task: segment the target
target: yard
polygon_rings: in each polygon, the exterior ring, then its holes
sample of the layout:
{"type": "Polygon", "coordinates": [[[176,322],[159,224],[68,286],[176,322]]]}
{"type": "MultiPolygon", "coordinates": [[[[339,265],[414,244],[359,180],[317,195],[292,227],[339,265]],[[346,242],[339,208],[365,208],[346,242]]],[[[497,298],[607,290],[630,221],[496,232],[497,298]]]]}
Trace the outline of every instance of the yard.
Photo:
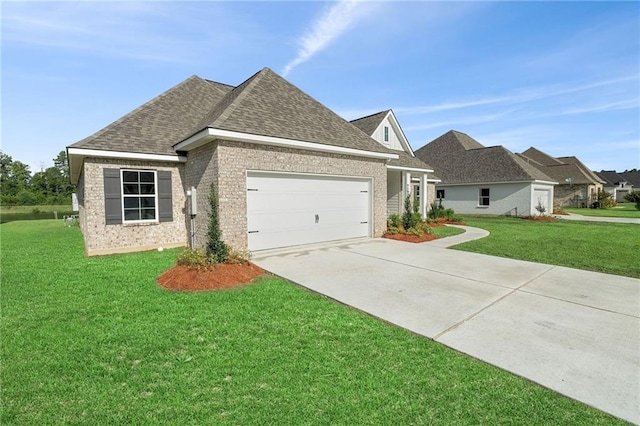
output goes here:
{"type": "Polygon", "coordinates": [[[61,220],[62,216],[78,214],[72,212],[72,205],[44,205],[22,206],[4,206],[0,206],[0,223],[4,223],[21,220],[30,220],[55,219],[54,212],[57,212],[58,216],[61,220]]]}
{"type": "Polygon", "coordinates": [[[640,278],[640,225],[634,224],[589,222],[560,220],[553,222],[530,221],[519,218],[499,217],[465,216],[465,222],[470,226],[486,229],[492,233],[489,237],[455,246],[455,249],[582,269],[640,278]]]}
{"type": "Polygon", "coordinates": [[[566,212],[578,214],[586,216],[615,217],[640,218],[640,210],[635,209],[635,203],[618,203],[617,206],[607,209],[574,208],[565,208],[566,212]]]}
{"type": "Polygon", "coordinates": [[[470,424],[624,424],[617,419],[520,378],[268,275],[252,285],[216,292],[183,293],[160,290],[154,278],[173,264],[177,250],[88,258],[83,255],[82,239],[78,227],[65,228],[60,221],[17,221],[1,225],[2,331],[2,424],[48,424],[71,423],[117,424],[470,424]]]}

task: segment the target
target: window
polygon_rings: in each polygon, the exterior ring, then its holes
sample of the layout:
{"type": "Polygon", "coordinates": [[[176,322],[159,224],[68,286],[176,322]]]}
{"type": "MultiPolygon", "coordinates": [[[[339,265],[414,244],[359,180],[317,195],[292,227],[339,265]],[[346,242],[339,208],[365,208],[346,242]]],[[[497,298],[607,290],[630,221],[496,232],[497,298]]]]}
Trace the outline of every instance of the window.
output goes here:
{"type": "Polygon", "coordinates": [[[389,128],[388,126],[384,126],[384,142],[389,142],[389,128]]]}
{"type": "Polygon", "coordinates": [[[156,171],[134,170],[121,170],[122,186],[122,196],[123,216],[124,222],[156,221],[158,216],[157,211],[156,171]]]}
{"type": "Polygon", "coordinates": [[[440,189],[436,190],[436,199],[445,199],[445,190],[443,189],[440,189]]]}
{"type": "Polygon", "coordinates": [[[479,206],[489,206],[490,204],[490,189],[488,188],[481,188],[479,191],[479,206]]]}

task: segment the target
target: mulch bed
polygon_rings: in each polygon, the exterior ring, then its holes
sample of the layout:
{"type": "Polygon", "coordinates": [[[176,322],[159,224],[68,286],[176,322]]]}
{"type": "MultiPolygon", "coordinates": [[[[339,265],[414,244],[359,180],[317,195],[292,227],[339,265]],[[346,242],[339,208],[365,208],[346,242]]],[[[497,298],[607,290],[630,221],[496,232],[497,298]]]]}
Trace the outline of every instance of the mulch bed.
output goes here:
{"type": "Polygon", "coordinates": [[[188,267],[180,265],[174,267],[165,272],[157,278],[157,283],[162,287],[169,290],[188,291],[195,291],[214,290],[230,288],[249,283],[266,272],[262,269],[249,261],[241,264],[217,264],[213,270],[205,270],[189,269],[188,267]]]}
{"type": "Polygon", "coordinates": [[[383,234],[383,238],[385,238],[402,241],[414,243],[420,243],[437,239],[438,237],[434,235],[426,234],[420,237],[412,234],[404,234],[396,233],[394,234],[388,233],[383,234]]]}

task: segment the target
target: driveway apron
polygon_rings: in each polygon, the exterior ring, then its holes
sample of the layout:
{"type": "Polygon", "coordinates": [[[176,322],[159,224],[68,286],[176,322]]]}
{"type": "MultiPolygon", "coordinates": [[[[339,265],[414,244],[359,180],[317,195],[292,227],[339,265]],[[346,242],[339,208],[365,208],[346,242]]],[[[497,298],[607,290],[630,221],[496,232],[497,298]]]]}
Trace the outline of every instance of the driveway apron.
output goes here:
{"type": "Polygon", "coordinates": [[[253,261],[266,270],[322,294],[538,383],[628,421],[640,424],[640,280],[567,268],[446,249],[428,243],[414,244],[378,238],[296,248],[288,250],[257,252],[253,261]]]}

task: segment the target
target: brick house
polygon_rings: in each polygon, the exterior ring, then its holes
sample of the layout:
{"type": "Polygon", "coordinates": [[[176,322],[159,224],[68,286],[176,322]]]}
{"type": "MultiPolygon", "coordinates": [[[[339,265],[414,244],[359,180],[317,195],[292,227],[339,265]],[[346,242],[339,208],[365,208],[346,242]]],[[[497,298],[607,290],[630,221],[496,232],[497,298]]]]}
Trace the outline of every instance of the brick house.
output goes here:
{"type": "Polygon", "coordinates": [[[78,187],[79,219],[87,255],[95,255],[184,246],[200,247],[205,243],[209,214],[209,196],[212,183],[218,195],[220,224],[223,239],[235,249],[256,250],[351,238],[380,236],[386,229],[389,199],[416,191],[427,196],[417,198],[420,210],[426,215],[430,166],[415,158],[408,145],[388,146],[337,115],[266,67],[236,87],[207,80],[194,76],[177,85],[94,134],[67,147],[72,180],[78,187]],[[395,182],[397,173],[403,174],[404,184],[389,191],[389,179],[395,182]]]}
{"type": "Polygon", "coordinates": [[[553,157],[533,147],[531,147],[522,153],[518,154],[524,160],[553,179],[558,182],[554,195],[554,206],[583,207],[588,207],[595,201],[598,191],[603,189],[603,185],[605,182],[578,159],[574,156],[560,157],[553,157]]]}

